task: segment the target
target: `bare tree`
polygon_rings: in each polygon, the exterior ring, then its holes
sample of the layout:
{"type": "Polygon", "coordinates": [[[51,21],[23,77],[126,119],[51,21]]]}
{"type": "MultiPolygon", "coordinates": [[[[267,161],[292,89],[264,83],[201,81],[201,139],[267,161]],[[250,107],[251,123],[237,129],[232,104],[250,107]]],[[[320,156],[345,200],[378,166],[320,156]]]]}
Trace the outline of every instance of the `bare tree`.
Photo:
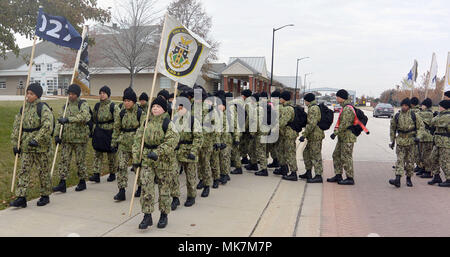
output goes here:
{"type": "Polygon", "coordinates": [[[143,70],[147,69],[154,68],[159,44],[157,35],[159,31],[158,26],[154,24],[159,19],[158,12],[155,8],[156,0],[128,0],[122,2],[117,13],[112,18],[113,26],[102,26],[101,31],[102,36],[97,38],[97,44],[101,45],[101,51],[102,55],[116,65],[124,68],[128,70],[130,75],[130,87],[133,87],[134,81],[136,74],[143,70]]]}

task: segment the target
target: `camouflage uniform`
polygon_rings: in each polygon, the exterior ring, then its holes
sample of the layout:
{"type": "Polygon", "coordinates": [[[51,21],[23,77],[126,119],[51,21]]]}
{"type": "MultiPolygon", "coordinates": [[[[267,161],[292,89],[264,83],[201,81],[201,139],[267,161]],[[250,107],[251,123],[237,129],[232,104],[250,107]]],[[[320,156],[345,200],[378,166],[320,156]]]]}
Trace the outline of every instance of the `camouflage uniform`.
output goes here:
{"type": "Polygon", "coordinates": [[[240,168],[242,167],[241,160],[241,155],[242,157],[241,151],[243,151],[244,146],[241,146],[244,144],[243,139],[243,134],[239,128],[245,128],[245,123],[240,125],[238,113],[238,109],[242,108],[244,106],[244,102],[242,98],[240,97],[236,99],[235,99],[228,104],[230,109],[231,117],[232,117],[235,128],[233,132],[233,138],[234,142],[238,142],[240,144],[237,146],[233,146],[231,153],[231,159],[235,165],[235,168],[240,168]]]}
{"type": "MultiPolygon", "coordinates": [[[[210,163],[212,175],[212,180],[216,180],[220,179],[220,149],[214,149],[214,147],[213,147],[211,155],[210,163]]],[[[220,125],[216,123],[220,123],[220,115],[218,111],[216,106],[215,108],[211,113],[213,120],[212,124],[214,128],[214,132],[212,132],[213,144],[220,144],[221,142],[221,128],[219,131],[220,125]]]]}
{"type": "MultiPolygon", "coordinates": [[[[65,124],[63,128],[61,148],[61,159],[59,169],[60,178],[63,180],[67,180],[69,169],[71,158],[74,153],[78,169],[77,173],[80,180],[87,180],[88,176],[85,157],[86,159],[87,144],[90,132],[89,127],[87,124],[91,119],[90,108],[87,102],[83,102],[79,108],[79,104],[80,98],[73,102],[69,101],[67,108],[66,116],[65,117],[69,119],[69,123],[65,124]]],[[[61,124],[56,123],[55,133],[59,133],[61,124]]],[[[64,111],[63,109],[59,116],[62,117],[64,111]]]]}
{"type": "Polygon", "coordinates": [[[205,186],[210,187],[212,184],[213,177],[212,179],[211,158],[214,144],[217,140],[216,135],[213,131],[212,125],[212,121],[214,113],[213,110],[210,115],[210,108],[204,103],[202,117],[203,115],[203,138],[204,140],[201,148],[199,154],[199,159],[198,176],[205,186]],[[208,126],[208,123],[210,123],[211,127],[208,126]]]}
{"type": "Polygon", "coordinates": [[[421,117],[418,115],[416,115],[416,121],[415,125],[411,115],[412,110],[409,110],[406,112],[399,111],[398,124],[396,121],[395,116],[391,119],[390,132],[390,136],[391,142],[396,142],[397,144],[396,152],[397,156],[396,169],[395,175],[403,176],[406,170],[407,177],[411,177],[413,174],[415,155],[416,157],[417,147],[415,141],[414,142],[415,137],[421,138],[424,132],[423,129],[423,123],[421,117]]]}
{"type": "Polygon", "coordinates": [[[348,128],[348,127],[352,126],[354,122],[355,114],[350,106],[346,106],[352,104],[351,100],[349,99],[344,101],[341,105],[344,108],[339,119],[340,121],[340,125],[338,129],[334,132],[338,139],[335,149],[333,153],[333,159],[334,171],[336,175],[340,174],[341,176],[344,170],[345,170],[347,178],[354,178],[353,157],[353,148],[357,138],[348,128]]]}
{"type": "Polygon", "coordinates": [[[294,130],[287,124],[294,121],[295,112],[292,106],[290,101],[286,101],[284,104],[280,105],[279,110],[280,115],[279,120],[280,133],[279,156],[280,165],[288,165],[291,172],[295,172],[298,170],[296,156],[296,138],[298,137],[298,133],[294,130]]]}
{"type": "Polygon", "coordinates": [[[307,124],[303,133],[303,136],[307,139],[307,143],[305,148],[303,152],[303,157],[306,170],[310,170],[314,169],[316,175],[322,175],[323,171],[323,166],[321,150],[322,150],[322,140],[324,139],[325,135],[323,130],[319,128],[318,123],[321,119],[321,115],[320,108],[317,104],[317,100],[313,100],[308,106],[307,124]]]}
{"type": "MultiPolygon", "coordinates": [[[[278,154],[280,146],[280,140],[277,140],[276,142],[268,144],[267,147],[267,152],[266,157],[269,158],[269,153],[270,155],[270,156],[274,161],[275,159],[279,160],[279,154],[278,154]]],[[[279,116],[278,114],[275,118],[275,120],[271,122],[271,133],[274,134],[278,134],[279,136],[279,126],[276,126],[276,124],[279,124],[279,116]]],[[[279,115],[279,110],[280,106],[279,104],[275,106],[273,103],[272,107],[272,111],[274,111],[278,113],[279,115]]]]}
{"type": "Polygon", "coordinates": [[[431,155],[433,148],[433,137],[430,131],[431,127],[430,127],[433,117],[433,113],[430,107],[429,109],[425,110],[421,110],[420,112],[416,112],[416,115],[421,117],[424,124],[424,129],[420,131],[422,132],[421,139],[418,146],[418,152],[419,160],[417,164],[419,168],[430,171],[430,169],[433,165],[431,155]]]}
{"type": "Polygon", "coordinates": [[[237,131],[237,124],[234,120],[234,113],[231,107],[229,112],[226,108],[220,115],[221,118],[219,119],[223,121],[223,130],[220,136],[220,142],[226,144],[226,148],[220,151],[220,175],[229,175],[230,169],[231,169],[231,165],[232,149],[234,149],[233,142],[235,141],[239,141],[239,134],[237,131]]]}
{"type": "Polygon", "coordinates": [[[446,110],[441,112],[438,116],[434,117],[431,123],[431,126],[436,128],[434,136],[434,140],[435,146],[432,153],[432,157],[433,169],[432,168],[433,175],[439,175],[442,169],[445,175],[447,180],[450,180],[450,125],[450,110],[446,110]]]}
{"type": "MultiPolygon", "coordinates": [[[[39,173],[40,189],[41,196],[48,196],[52,193],[49,165],[49,154],[51,147],[51,140],[54,118],[51,110],[44,104],[42,107],[41,118],[39,119],[36,105],[42,101],[40,99],[36,99],[33,103],[26,103],[24,113],[22,135],[20,145],[21,168],[17,175],[17,180],[18,184],[15,193],[17,197],[26,197],[30,179],[30,175],[33,165],[35,165],[39,173]],[[29,142],[34,139],[40,145],[36,147],[28,146],[29,142]],[[28,132],[26,130],[38,128],[38,130],[28,132]]],[[[21,112],[15,116],[11,138],[11,144],[17,146],[21,116],[21,112]]]]}
{"type": "MultiPolygon", "coordinates": [[[[130,110],[126,110],[122,120],[120,116],[120,112],[115,113],[114,125],[114,129],[112,137],[112,146],[118,146],[118,161],[119,163],[117,175],[118,188],[123,189],[127,188],[128,184],[128,174],[127,174],[129,163],[133,158],[132,154],[134,139],[136,132],[140,126],[144,125],[145,119],[146,117],[143,111],[139,121],[137,118],[138,106],[135,104],[130,110]]],[[[141,185],[140,179],[138,177],[138,185],[141,185]]]]}
{"type": "Polygon", "coordinates": [[[148,122],[148,127],[144,134],[144,125],[139,128],[134,138],[134,143],[132,147],[133,163],[140,163],[140,157],[141,142],[143,135],[145,146],[143,152],[141,179],[142,183],[142,195],[140,200],[143,214],[150,214],[154,212],[155,194],[155,176],[158,180],[159,196],[159,210],[163,213],[170,214],[172,200],[170,197],[170,188],[171,174],[173,167],[173,158],[175,158],[174,152],[179,140],[179,135],[176,131],[172,122],[170,123],[166,132],[164,134],[163,126],[163,122],[167,115],[154,116],[150,115],[148,122]],[[158,157],[157,161],[150,160],[147,156],[150,152],[156,153],[158,157]]]}
{"type": "MultiPolygon", "coordinates": [[[[107,130],[113,130],[114,126],[114,117],[116,113],[120,112],[119,106],[115,105],[114,110],[114,114],[111,113],[110,106],[112,102],[109,98],[107,100],[99,102],[100,104],[98,111],[93,110],[93,118],[95,125],[102,129],[107,130]]],[[[95,150],[93,169],[93,173],[101,173],[101,166],[103,162],[104,153],[95,150]]],[[[117,167],[117,153],[107,153],[107,156],[109,165],[109,173],[116,173],[117,167]]]]}
{"type": "Polygon", "coordinates": [[[262,142],[268,134],[269,129],[270,131],[269,125],[263,124],[263,120],[265,113],[263,106],[266,106],[266,101],[261,99],[260,105],[256,105],[255,108],[256,109],[255,116],[250,119],[254,122],[257,122],[257,132],[252,133],[254,137],[250,144],[251,151],[249,151],[250,159],[250,164],[260,164],[260,168],[263,170],[267,169],[267,143],[262,142]]]}

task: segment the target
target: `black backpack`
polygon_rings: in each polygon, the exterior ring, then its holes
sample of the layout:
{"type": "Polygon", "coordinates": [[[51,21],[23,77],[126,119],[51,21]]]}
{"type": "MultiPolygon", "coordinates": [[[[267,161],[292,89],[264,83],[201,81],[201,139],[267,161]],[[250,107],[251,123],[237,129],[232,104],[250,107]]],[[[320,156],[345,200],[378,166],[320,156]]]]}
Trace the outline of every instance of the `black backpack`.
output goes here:
{"type": "Polygon", "coordinates": [[[334,112],[330,109],[323,103],[317,106],[319,106],[321,115],[321,118],[317,125],[318,125],[320,129],[325,131],[329,129],[332,125],[334,120],[334,112]]]}
{"type": "MultiPolygon", "coordinates": [[[[140,120],[143,112],[142,108],[138,108],[137,113],[137,119],[140,125],[140,120]]],[[[122,121],[125,115],[126,111],[126,109],[122,109],[120,113],[120,115],[121,121],[122,121]]]]}
{"type": "MultiPolygon", "coordinates": [[[[53,118],[53,123],[51,135],[52,137],[54,134],[54,132],[56,124],[55,117],[53,113],[53,109],[45,102],[39,102],[36,107],[37,109],[37,113],[39,118],[41,119],[42,113],[42,109],[45,104],[50,110],[52,114],[53,118]]],[[[20,114],[22,114],[22,106],[20,109],[20,114]]],[[[39,128],[40,130],[40,127],[39,128]]]]}
{"type": "Polygon", "coordinates": [[[303,107],[299,106],[291,106],[294,110],[295,115],[293,121],[288,123],[288,127],[289,126],[298,133],[301,132],[304,127],[306,127],[307,121],[307,113],[305,112],[303,107]]]}
{"type": "MultiPolygon", "coordinates": [[[[414,130],[412,131],[417,131],[417,127],[416,120],[417,120],[415,112],[411,111],[411,117],[414,123],[414,130]]],[[[394,117],[396,126],[396,130],[397,132],[397,127],[400,113],[399,111],[394,117]]],[[[435,132],[431,133],[434,134],[434,133],[435,132]]]]}
{"type": "MultiPolygon", "coordinates": [[[[356,115],[356,116],[361,123],[365,126],[366,126],[368,121],[368,117],[365,115],[363,111],[351,105],[348,106],[352,106],[355,111],[356,115]]],[[[357,125],[353,125],[348,128],[348,130],[349,128],[356,137],[360,136],[363,130],[363,129],[361,126],[357,125]]]]}

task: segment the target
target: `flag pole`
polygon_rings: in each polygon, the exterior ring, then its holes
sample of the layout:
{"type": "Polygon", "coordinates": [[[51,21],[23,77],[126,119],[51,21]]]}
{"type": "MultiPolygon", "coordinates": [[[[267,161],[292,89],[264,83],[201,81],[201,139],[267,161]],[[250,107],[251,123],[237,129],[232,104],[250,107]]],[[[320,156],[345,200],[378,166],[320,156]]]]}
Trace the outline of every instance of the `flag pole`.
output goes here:
{"type": "Polygon", "coordinates": [[[444,100],[446,89],[446,85],[450,85],[450,52],[448,52],[447,64],[446,71],[446,75],[445,75],[443,88],[441,100],[444,100]]]}
{"type": "MultiPolygon", "coordinates": [[[[165,16],[165,20],[161,35],[161,39],[159,47],[157,59],[155,64],[153,81],[152,83],[152,87],[149,101],[153,101],[154,92],[158,73],[158,69],[162,47],[163,37],[165,33],[166,28],[167,14],[165,16]]],[[[143,133],[141,141],[141,144],[139,157],[139,161],[142,161],[143,156],[143,150],[145,142],[145,134],[148,127],[148,120],[150,116],[151,106],[151,104],[149,104],[147,110],[145,124],[143,133]]],[[[134,182],[133,191],[131,192],[135,192],[141,168],[142,167],[138,167],[136,171],[135,179],[134,182]]],[[[133,204],[134,202],[134,197],[132,197],[131,200],[129,208],[129,215],[131,218],[133,204]]]]}
{"type": "Polygon", "coordinates": [[[171,118],[173,121],[173,119],[175,112],[176,103],[178,90],[178,83],[179,85],[178,80],[175,84],[174,98],[173,102],[172,106],[173,104],[172,109],[171,118]]]}
{"type": "MultiPolygon", "coordinates": [[[[78,70],[79,63],[84,42],[88,27],[86,24],[84,27],[83,25],[82,37],[82,41],[79,49],[77,55],[72,75],[71,84],[73,84],[75,79],[76,74],[78,70]]],[[[54,156],[51,169],[50,177],[53,177],[53,174],[60,144],[57,144],[55,150],[54,156]]],[[[69,100],[69,96],[67,96],[66,100],[63,114],[63,118],[65,118],[67,110],[67,108],[69,100]]],[[[64,125],[62,123],[61,125],[59,135],[61,139],[62,135],[64,125]]]]}
{"type": "MultiPolygon", "coordinates": [[[[23,104],[22,106],[22,110],[20,122],[18,138],[17,145],[17,149],[20,149],[22,135],[23,125],[24,116],[26,100],[27,89],[30,83],[32,66],[33,66],[33,61],[34,59],[37,36],[35,35],[34,37],[32,49],[30,59],[27,78],[23,104]]],[[[14,190],[16,173],[17,171],[18,160],[19,154],[16,154],[15,157],[14,167],[12,180],[11,191],[12,193],[14,190]]]]}
{"type": "Polygon", "coordinates": [[[425,100],[428,96],[428,89],[432,79],[431,76],[432,69],[433,65],[433,61],[435,60],[435,53],[433,53],[432,58],[431,64],[429,72],[429,80],[428,78],[427,84],[425,90],[425,100]]]}

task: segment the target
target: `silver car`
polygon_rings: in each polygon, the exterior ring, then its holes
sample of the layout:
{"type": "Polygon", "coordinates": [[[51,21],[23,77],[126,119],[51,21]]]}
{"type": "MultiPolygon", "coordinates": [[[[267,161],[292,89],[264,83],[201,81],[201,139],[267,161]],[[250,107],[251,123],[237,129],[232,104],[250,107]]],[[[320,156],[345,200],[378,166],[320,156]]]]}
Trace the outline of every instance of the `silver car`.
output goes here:
{"type": "Polygon", "coordinates": [[[386,116],[390,118],[392,118],[394,114],[394,108],[391,104],[383,103],[379,103],[375,108],[373,113],[373,117],[377,117],[386,116]]]}

